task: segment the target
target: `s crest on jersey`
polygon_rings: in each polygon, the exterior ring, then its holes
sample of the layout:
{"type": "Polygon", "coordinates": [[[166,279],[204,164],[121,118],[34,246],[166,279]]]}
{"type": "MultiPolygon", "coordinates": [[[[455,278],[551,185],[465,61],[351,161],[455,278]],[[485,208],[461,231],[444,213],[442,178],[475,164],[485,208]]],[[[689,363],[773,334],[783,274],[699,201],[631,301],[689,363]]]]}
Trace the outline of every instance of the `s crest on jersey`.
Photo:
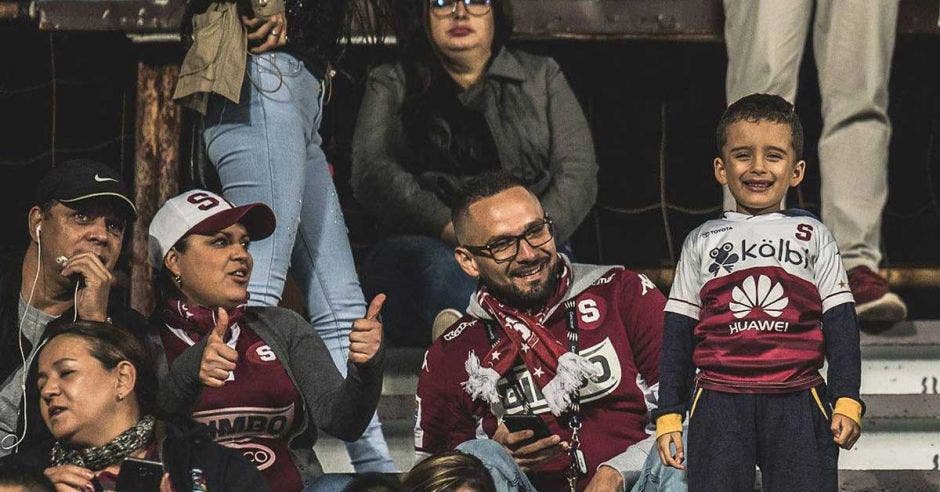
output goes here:
{"type": "Polygon", "coordinates": [[[255,364],[264,365],[269,365],[277,363],[277,359],[276,355],[270,347],[265,342],[260,341],[251,345],[246,352],[246,356],[249,361],[255,364]]]}
{"type": "Polygon", "coordinates": [[[608,310],[606,301],[602,298],[598,296],[590,294],[583,294],[577,299],[576,307],[579,319],[579,327],[584,330],[593,330],[603,325],[608,310]]]}

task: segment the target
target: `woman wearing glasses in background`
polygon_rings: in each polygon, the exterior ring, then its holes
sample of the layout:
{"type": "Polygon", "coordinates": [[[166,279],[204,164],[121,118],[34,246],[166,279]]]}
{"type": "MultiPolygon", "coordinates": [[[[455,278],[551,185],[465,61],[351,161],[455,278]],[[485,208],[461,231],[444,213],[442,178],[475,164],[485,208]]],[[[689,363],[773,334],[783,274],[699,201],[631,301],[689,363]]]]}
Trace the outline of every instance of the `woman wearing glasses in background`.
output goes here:
{"type": "Polygon", "coordinates": [[[366,294],[388,292],[384,315],[387,337],[397,344],[428,345],[431,324],[436,337],[465,310],[476,282],[460,270],[452,253],[457,242],[450,218],[450,199],[463,179],[489,170],[504,169],[520,179],[540,200],[555,223],[557,241],[564,244],[589,211],[595,200],[597,167],[590,130],[581,109],[557,63],[550,58],[533,55],[505,46],[512,33],[512,15],[509,0],[411,0],[400,7],[395,23],[400,55],[397,63],[380,66],[370,74],[353,141],[352,185],[357,198],[379,221],[387,237],[375,246],[364,266],[363,285],[366,294]]]}

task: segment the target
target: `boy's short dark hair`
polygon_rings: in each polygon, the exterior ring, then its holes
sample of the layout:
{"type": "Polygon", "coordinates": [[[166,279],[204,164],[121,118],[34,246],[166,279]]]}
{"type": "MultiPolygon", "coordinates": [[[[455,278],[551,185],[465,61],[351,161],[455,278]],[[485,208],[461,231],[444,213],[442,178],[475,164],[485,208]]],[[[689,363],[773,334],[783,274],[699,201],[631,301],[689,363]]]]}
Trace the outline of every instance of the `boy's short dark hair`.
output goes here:
{"type": "Polygon", "coordinates": [[[730,125],[739,121],[748,121],[752,122],[767,121],[789,125],[791,130],[791,142],[797,162],[803,158],[803,129],[799,117],[795,111],[795,107],[783,98],[777,95],[767,94],[751,94],[736,101],[725,110],[718,123],[716,133],[719,156],[727,140],[727,130],[730,125]]]}
{"type": "Polygon", "coordinates": [[[451,220],[456,228],[468,215],[469,208],[472,204],[511,188],[524,186],[516,177],[503,170],[485,172],[472,177],[462,183],[459,189],[455,191],[455,196],[451,204],[451,220]]]}

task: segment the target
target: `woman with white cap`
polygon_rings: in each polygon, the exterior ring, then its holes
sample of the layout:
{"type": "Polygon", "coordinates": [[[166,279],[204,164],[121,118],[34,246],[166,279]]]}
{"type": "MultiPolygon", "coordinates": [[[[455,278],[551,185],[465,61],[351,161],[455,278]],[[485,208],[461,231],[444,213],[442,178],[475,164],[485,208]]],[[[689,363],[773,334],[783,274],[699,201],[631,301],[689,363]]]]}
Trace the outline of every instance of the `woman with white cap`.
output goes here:
{"type": "Polygon", "coordinates": [[[356,320],[349,338],[348,376],[343,380],[322,340],[298,314],[279,307],[246,307],[253,261],[248,249],[251,240],[269,236],[275,228],[275,217],[268,206],[258,203],[236,207],[217,194],[202,190],[191,190],[167,201],[154,217],[149,229],[151,260],[159,272],[160,302],[153,318],[154,339],[164,351],[159,405],[168,413],[189,415],[208,426],[215,441],[243,452],[263,474],[272,490],[298,490],[321,474],[313,448],[317,428],[348,442],[359,438],[374,413],[381,390],[383,358],[381,324],[377,319],[385,295],[375,297],[365,319],[356,320]]]}

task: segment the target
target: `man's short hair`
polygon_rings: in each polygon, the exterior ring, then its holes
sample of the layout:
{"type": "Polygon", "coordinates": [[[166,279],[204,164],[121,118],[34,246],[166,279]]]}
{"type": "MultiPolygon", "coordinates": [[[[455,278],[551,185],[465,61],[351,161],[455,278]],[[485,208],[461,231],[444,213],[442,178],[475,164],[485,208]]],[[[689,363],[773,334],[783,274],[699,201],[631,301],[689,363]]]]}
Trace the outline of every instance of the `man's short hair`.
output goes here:
{"type": "Polygon", "coordinates": [[[767,121],[789,125],[791,132],[791,143],[795,153],[796,161],[801,160],[803,155],[803,128],[793,105],[778,95],[764,94],[751,94],[736,101],[725,110],[718,123],[716,133],[719,156],[727,140],[727,131],[729,126],[738,121],[745,121],[754,122],[767,121]]]}
{"type": "Polygon", "coordinates": [[[463,226],[469,216],[469,208],[472,204],[511,188],[525,186],[515,177],[502,169],[495,171],[489,171],[476,175],[465,181],[455,193],[451,211],[451,219],[455,229],[463,226]]]}

